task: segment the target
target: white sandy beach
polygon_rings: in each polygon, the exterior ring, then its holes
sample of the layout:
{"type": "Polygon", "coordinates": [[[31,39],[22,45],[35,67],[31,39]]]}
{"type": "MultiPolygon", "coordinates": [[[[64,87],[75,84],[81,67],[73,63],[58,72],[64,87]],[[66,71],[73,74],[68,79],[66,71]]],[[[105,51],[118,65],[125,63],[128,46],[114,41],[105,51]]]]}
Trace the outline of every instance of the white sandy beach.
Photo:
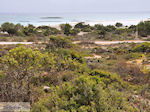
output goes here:
{"type": "Polygon", "coordinates": [[[137,25],[139,22],[144,21],[146,20],[115,20],[113,21],[90,21],[84,22],[91,25],[92,25],[92,26],[96,24],[110,25],[114,25],[118,22],[119,22],[126,26],[127,25],[137,25]]]}
{"type": "MultiPolygon", "coordinates": [[[[96,21],[80,21],[83,22],[86,24],[90,24],[89,25],[93,26],[97,24],[101,24],[105,26],[110,25],[114,25],[118,22],[122,23],[124,26],[136,25],[140,22],[142,21],[146,21],[150,19],[144,19],[146,20],[142,19],[144,20],[122,20],[108,21],[100,21],[102,20],[96,21]]],[[[60,29],[60,24],[51,24],[48,26],[54,27],[58,29],[60,29]]],[[[67,23],[73,26],[74,26],[78,23],[80,22],[65,22],[67,23]]],[[[64,22],[63,24],[65,24],[64,22]]]]}

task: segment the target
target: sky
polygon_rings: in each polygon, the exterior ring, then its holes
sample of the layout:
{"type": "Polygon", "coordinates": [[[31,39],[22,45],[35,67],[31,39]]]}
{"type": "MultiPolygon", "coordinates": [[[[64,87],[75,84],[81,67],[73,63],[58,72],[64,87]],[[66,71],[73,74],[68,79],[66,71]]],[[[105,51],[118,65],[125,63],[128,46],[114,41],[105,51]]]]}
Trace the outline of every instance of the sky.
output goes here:
{"type": "Polygon", "coordinates": [[[149,13],[150,9],[149,4],[150,4],[150,0],[0,0],[0,13],[46,13],[65,12],[139,12],[148,11],[149,13]]]}

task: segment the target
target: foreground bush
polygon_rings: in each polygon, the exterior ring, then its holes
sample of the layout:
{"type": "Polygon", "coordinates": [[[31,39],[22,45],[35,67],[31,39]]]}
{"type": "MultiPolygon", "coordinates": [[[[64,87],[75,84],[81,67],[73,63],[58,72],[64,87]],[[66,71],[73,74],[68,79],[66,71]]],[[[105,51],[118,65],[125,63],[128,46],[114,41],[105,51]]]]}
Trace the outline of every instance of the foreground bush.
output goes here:
{"type": "Polygon", "coordinates": [[[31,98],[33,90],[31,83],[32,78],[41,71],[46,70],[50,71],[53,67],[54,63],[54,60],[52,55],[47,53],[42,53],[39,51],[24,47],[20,46],[22,47],[18,47],[9,51],[9,53],[0,58],[1,63],[0,65],[1,69],[4,73],[3,79],[2,77],[0,80],[0,101],[10,102],[10,101],[14,102],[23,101],[25,102],[30,101],[32,102],[32,98],[31,98]],[[32,93],[31,91],[32,89],[32,93]]]}
{"type": "Polygon", "coordinates": [[[37,103],[33,106],[33,108],[32,112],[77,112],[122,112],[126,111],[131,112],[136,112],[136,110],[131,106],[129,104],[126,98],[122,93],[111,88],[105,88],[104,90],[104,82],[100,80],[100,78],[96,76],[83,76],[85,75],[81,76],[74,81],[69,83],[63,84],[63,85],[59,87],[53,88],[53,92],[49,94],[46,98],[42,99],[37,103]]]}

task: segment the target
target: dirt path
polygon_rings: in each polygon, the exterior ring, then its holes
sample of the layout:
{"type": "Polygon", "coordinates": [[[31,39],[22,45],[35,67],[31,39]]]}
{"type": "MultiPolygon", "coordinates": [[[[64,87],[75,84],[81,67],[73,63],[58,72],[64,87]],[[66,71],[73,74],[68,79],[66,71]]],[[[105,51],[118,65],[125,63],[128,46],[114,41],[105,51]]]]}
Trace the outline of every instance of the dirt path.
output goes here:
{"type": "Polygon", "coordinates": [[[13,45],[22,44],[26,45],[33,44],[33,42],[0,42],[0,45],[13,45]]]}
{"type": "MultiPolygon", "coordinates": [[[[92,43],[99,45],[109,45],[123,43],[142,43],[146,42],[150,43],[150,41],[134,40],[129,40],[125,41],[86,41],[92,43]]],[[[0,42],[0,45],[11,45],[20,44],[24,44],[29,45],[27,44],[32,44],[35,42],[0,42]]],[[[77,44],[82,43],[82,41],[75,41],[72,43],[77,44]]]]}
{"type": "MultiPolygon", "coordinates": [[[[128,40],[124,41],[87,41],[88,44],[88,42],[93,43],[99,45],[110,45],[114,44],[127,43],[142,43],[146,42],[150,43],[150,41],[134,40],[128,40]]],[[[72,43],[77,44],[82,43],[82,41],[75,41],[72,43]]]]}

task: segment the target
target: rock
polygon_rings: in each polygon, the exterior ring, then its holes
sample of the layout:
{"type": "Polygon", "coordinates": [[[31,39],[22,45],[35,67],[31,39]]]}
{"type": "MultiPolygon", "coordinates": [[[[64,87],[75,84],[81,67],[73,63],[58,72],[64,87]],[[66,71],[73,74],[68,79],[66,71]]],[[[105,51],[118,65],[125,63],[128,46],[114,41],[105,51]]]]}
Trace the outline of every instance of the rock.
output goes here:
{"type": "Polygon", "coordinates": [[[47,94],[50,90],[50,87],[46,86],[44,86],[43,89],[47,94]]]}

